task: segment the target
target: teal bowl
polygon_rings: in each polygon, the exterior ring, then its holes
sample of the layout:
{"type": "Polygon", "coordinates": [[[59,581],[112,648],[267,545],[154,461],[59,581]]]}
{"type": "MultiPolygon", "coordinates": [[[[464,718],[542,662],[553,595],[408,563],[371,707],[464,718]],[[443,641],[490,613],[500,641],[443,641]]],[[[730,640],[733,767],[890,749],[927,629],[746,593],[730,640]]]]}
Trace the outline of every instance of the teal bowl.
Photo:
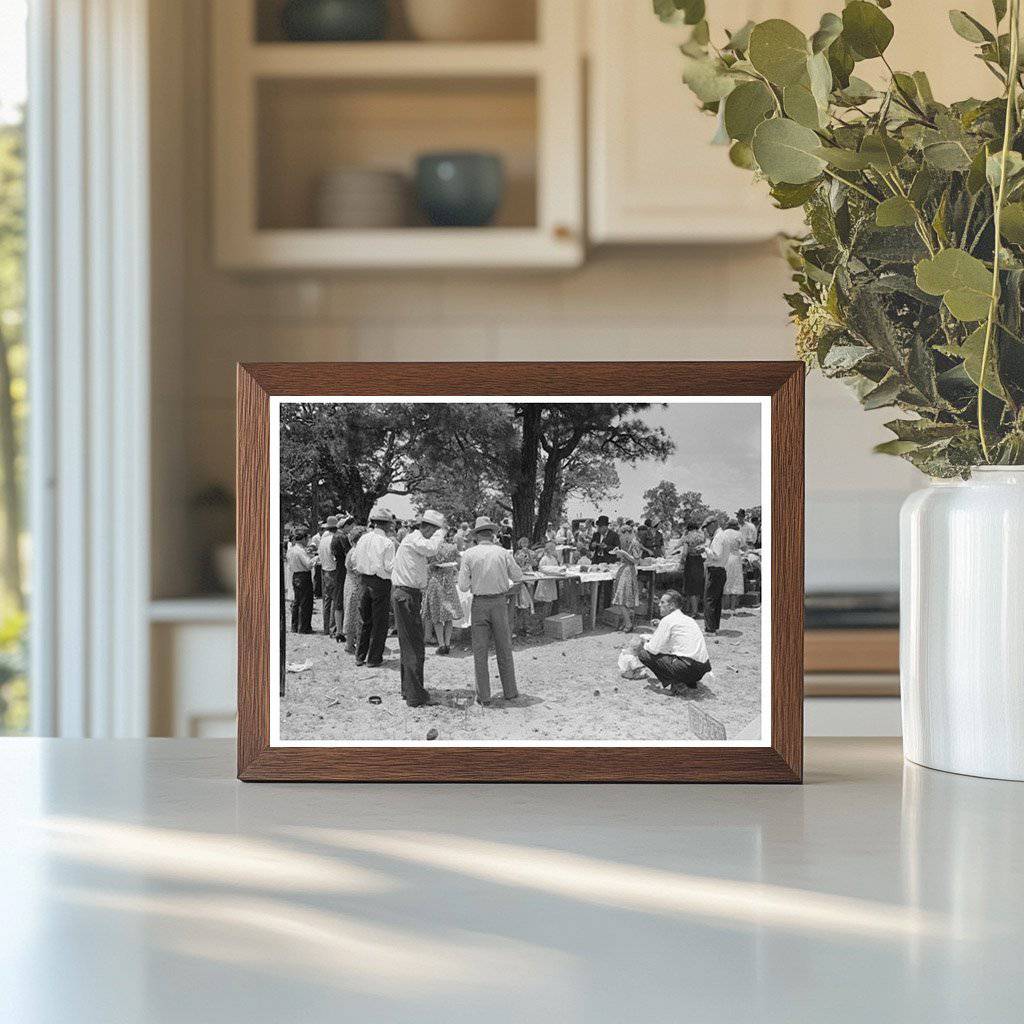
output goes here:
{"type": "Polygon", "coordinates": [[[288,0],[281,13],[282,28],[286,38],[293,41],[312,42],[369,41],[381,39],[385,34],[388,18],[386,0],[288,0]]]}
{"type": "Polygon", "coordinates": [[[498,155],[478,152],[440,152],[421,155],[417,161],[415,183],[419,203],[432,225],[440,227],[481,227],[491,223],[501,203],[504,193],[505,181],[503,160],[498,155]]]}

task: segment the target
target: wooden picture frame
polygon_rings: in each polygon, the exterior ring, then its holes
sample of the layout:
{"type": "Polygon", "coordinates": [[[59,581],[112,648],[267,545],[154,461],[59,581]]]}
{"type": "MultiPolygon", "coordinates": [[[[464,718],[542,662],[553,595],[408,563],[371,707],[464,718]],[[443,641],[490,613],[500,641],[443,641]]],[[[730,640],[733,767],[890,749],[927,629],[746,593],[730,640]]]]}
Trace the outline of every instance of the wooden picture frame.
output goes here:
{"type": "Polygon", "coordinates": [[[238,778],[245,781],[380,781],[801,782],[803,749],[804,367],[800,362],[637,362],[621,363],[296,363],[238,364],[237,375],[238,699],[238,778]],[[271,687],[277,685],[277,673],[271,663],[271,553],[277,543],[270,535],[271,398],[293,396],[504,396],[512,388],[517,396],[759,396],[770,410],[770,737],[757,746],[430,746],[271,746],[271,687]]]}

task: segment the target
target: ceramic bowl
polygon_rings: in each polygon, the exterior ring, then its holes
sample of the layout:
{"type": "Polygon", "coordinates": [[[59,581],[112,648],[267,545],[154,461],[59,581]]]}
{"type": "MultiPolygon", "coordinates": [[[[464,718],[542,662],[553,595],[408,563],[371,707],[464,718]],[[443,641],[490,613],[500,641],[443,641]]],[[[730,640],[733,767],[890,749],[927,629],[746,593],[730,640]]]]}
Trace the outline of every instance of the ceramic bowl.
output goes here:
{"type": "Polygon", "coordinates": [[[421,208],[434,226],[477,227],[489,224],[496,214],[504,193],[504,170],[502,158],[496,154],[476,152],[442,152],[425,154],[418,158],[416,170],[416,193],[421,208]]]}
{"type": "Polygon", "coordinates": [[[427,41],[480,41],[522,40],[534,38],[535,6],[530,0],[404,0],[404,8],[409,27],[416,38],[427,41]]]}
{"type": "Polygon", "coordinates": [[[387,0],[287,0],[281,14],[282,28],[286,38],[293,41],[314,42],[361,41],[377,40],[383,37],[387,27],[387,0]]]}

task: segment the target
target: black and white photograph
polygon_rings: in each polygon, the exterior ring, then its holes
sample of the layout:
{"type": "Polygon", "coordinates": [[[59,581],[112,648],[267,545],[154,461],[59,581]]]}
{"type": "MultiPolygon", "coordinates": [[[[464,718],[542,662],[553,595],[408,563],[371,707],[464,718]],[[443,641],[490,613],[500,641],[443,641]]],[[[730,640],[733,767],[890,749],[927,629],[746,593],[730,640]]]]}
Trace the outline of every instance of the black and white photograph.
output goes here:
{"type": "Polygon", "coordinates": [[[770,735],[768,504],[770,408],[762,398],[490,399],[346,398],[278,398],[271,402],[271,618],[271,740],[273,745],[764,745],[770,735]]]}

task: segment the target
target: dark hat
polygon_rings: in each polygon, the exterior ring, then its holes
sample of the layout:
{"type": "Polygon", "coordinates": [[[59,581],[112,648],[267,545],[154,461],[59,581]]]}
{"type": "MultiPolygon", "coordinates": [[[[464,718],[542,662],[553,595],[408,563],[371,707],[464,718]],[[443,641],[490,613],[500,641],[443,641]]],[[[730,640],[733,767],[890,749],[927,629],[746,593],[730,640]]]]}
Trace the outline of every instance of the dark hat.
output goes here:
{"type": "Polygon", "coordinates": [[[597,521],[597,525],[609,525],[609,519],[607,515],[602,514],[598,517],[597,521]]]}

